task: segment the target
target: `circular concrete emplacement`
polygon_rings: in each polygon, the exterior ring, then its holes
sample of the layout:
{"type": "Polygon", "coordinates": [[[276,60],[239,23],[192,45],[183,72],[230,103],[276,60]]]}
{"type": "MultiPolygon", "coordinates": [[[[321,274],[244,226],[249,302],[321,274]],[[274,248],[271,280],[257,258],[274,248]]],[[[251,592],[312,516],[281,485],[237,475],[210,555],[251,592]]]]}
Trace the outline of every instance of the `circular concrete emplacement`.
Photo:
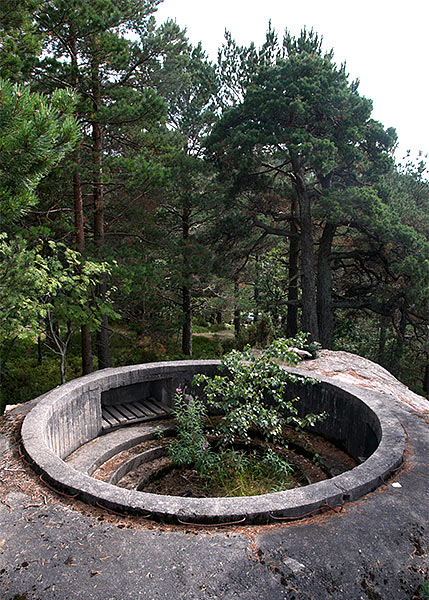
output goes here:
{"type": "Polygon", "coordinates": [[[353,469],[330,479],[292,490],[251,497],[191,498],[160,495],[125,489],[93,478],[69,466],[64,459],[81,446],[99,436],[103,430],[103,408],[150,397],[167,408],[172,406],[175,387],[189,384],[196,373],[215,374],[220,361],[178,361],[146,364],[98,371],[59,387],[44,395],[26,417],[22,429],[22,442],[24,451],[44,480],[60,491],[75,495],[86,502],[103,506],[114,511],[143,515],[151,518],[182,523],[221,524],[230,523],[263,523],[271,520],[300,518],[329,507],[336,507],[376,489],[402,462],[405,444],[404,430],[390,409],[388,400],[383,394],[344,384],[334,384],[321,375],[313,386],[302,382],[307,373],[294,369],[287,369],[298,377],[289,389],[290,397],[300,396],[299,409],[301,413],[326,411],[328,418],[315,426],[314,431],[343,446],[348,453],[361,463],[353,469]]]}

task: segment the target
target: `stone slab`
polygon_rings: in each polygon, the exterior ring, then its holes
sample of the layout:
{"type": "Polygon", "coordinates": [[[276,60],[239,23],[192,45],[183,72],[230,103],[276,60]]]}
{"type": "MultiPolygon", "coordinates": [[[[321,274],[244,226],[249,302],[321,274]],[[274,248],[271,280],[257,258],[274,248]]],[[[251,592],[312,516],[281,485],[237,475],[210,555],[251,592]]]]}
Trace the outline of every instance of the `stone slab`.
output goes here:
{"type": "Polygon", "coordinates": [[[118,453],[128,449],[135,445],[154,438],[160,430],[165,435],[173,431],[173,427],[162,424],[154,426],[146,425],[128,427],[111,432],[101,436],[90,442],[72,454],[67,460],[67,464],[73,468],[86,474],[90,475],[102,464],[118,453]]]}

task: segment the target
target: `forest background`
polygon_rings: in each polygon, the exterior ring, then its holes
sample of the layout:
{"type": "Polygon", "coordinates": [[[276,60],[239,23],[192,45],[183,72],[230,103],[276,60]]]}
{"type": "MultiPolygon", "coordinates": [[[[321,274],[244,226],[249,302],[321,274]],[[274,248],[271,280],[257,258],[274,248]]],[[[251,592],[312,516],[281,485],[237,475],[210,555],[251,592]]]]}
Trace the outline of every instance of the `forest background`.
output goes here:
{"type": "Polygon", "coordinates": [[[209,61],[201,45],[193,46],[173,20],[157,26],[154,16],[159,0],[8,0],[0,5],[0,260],[0,407],[28,400],[69,379],[105,367],[167,359],[218,357],[233,347],[265,344],[275,337],[308,332],[311,351],[320,347],[351,351],[379,362],[418,393],[428,393],[428,184],[425,162],[408,159],[395,164],[396,132],[371,118],[372,102],[359,94],[359,81],[350,81],[345,66],[335,64],[333,51],[324,49],[321,37],[312,30],[279,36],[270,23],[263,46],[239,46],[227,31],[216,63],[209,61]]]}

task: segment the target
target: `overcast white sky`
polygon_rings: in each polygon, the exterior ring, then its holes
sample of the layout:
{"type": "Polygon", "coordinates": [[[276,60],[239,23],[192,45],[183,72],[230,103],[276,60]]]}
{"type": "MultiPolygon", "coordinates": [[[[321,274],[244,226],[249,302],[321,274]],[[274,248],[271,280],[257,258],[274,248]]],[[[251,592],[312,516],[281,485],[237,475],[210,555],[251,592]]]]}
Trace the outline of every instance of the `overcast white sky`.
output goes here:
{"type": "Polygon", "coordinates": [[[220,0],[163,0],[156,14],[158,24],[169,18],[175,19],[182,28],[186,28],[190,41],[195,44],[200,41],[212,60],[216,60],[218,47],[223,43],[224,30],[228,29],[239,44],[248,44],[253,40],[258,47],[263,43],[269,18],[281,39],[286,26],[294,34],[298,34],[303,26],[312,27],[323,36],[325,49],[334,49],[334,59],[339,63],[346,61],[350,79],[360,78],[360,93],[373,100],[374,108],[373,116],[387,127],[394,126],[398,132],[400,147],[396,157],[400,159],[407,149],[411,150],[414,159],[421,150],[425,155],[429,149],[429,0],[220,0]]]}

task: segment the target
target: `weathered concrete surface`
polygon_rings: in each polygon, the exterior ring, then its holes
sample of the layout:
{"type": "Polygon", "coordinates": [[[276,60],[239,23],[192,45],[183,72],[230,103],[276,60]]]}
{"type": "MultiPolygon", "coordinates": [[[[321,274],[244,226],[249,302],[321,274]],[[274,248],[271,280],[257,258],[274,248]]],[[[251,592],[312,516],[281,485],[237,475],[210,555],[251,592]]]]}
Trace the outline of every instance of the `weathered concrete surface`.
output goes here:
{"type": "Polygon", "coordinates": [[[13,415],[3,424],[1,439],[10,441],[0,458],[0,599],[5,600],[64,600],[70,598],[94,600],[156,600],[164,598],[189,600],[211,598],[250,600],[304,599],[319,600],[411,600],[422,582],[426,566],[425,539],[428,517],[428,474],[427,455],[428,429],[424,417],[409,406],[392,398],[392,409],[407,432],[407,453],[405,465],[394,477],[400,488],[392,487],[392,481],[354,503],[346,504],[345,510],[290,524],[216,530],[166,527],[151,524],[142,519],[118,517],[69,499],[61,498],[39,483],[31,470],[20,462],[14,443],[16,428],[13,415]]]}
{"type": "Polygon", "coordinates": [[[88,432],[98,432],[101,422],[100,398],[113,388],[115,400],[120,401],[119,389],[125,385],[129,395],[142,387],[152,386],[151,377],[163,380],[190,381],[196,372],[207,370],[215,371],[218,365],[217,361],[179,361],[167,363],[156,363],[102,370],[75,380],[56,389],[35,406],[25,418],[21,429],[22,447],[37,471],[43,475],[43,480],[61,491],[77,496],[88,503],[127,513],[143,515],[166,522],[184,522],[214,524],[235,522],[266,523],[280,517],[301,517],[324,507],[332,507],[357,498],[375,489],[401,464],[405,446],[405,437],[402,427],[387,405],[388,396],[369,390],[331,381],[325,377],[318,375],[315,385],[306,384],[300,377],[294,377],[286,390],[290,398],[300,397],[298,409],[301,414],[325,411],[328,417],[313,427],[315,431],[343,445],[347,452],[356,459],[365,461],[347,473],[301,488],[245,498],[187,498],[155,494],[119,488],[109,482],[95,480],[61,460],[81,444],[92,440],[88,432]]]}
{"type": "Polygon", "coordinates": [[[142,425],[124,428],[111,432],[107,435],[100,436],[80,448],[67,459],[67,464],[77,470],[90,475],[102,464],[117,453],[150,439],[154,439],[160,430],[165,435],[174,431],[174,427],[166,425],[161,423],[156,425],[142,425]]]}
{"type": "Polygon", "coordinates": [[[330,378],[333,382],[337,381],[377,391],[397,399],[409,405],[417,411],[428,414],[429,410],[429,402],[422,397],[412,391],[406,386],[395,378],[391,373],[379,365],[367,359],[347,352],[339,351],[322,350],[318,359],[302,362],[299,366],[307,371],[315,372],[330,378]]]}

